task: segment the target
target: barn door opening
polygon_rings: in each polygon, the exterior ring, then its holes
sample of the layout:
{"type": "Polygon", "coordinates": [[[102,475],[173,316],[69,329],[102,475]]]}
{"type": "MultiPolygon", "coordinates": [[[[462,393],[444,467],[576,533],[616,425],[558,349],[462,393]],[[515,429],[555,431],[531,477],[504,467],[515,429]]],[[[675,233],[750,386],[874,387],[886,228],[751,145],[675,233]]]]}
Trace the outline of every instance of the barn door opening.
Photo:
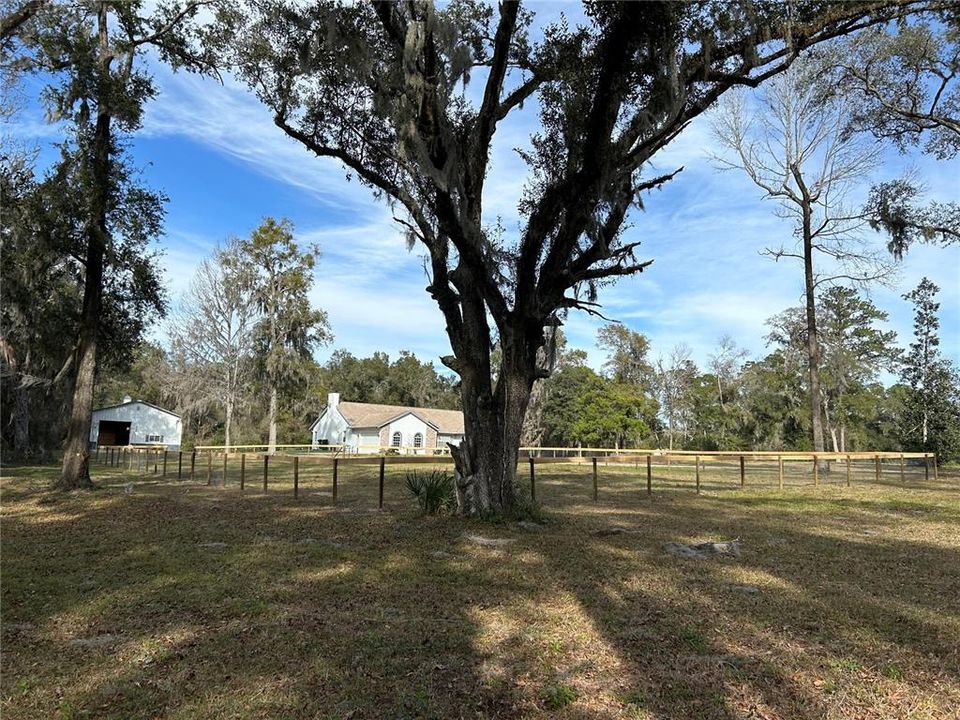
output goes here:
{"type": "Polygon", "coordinates": [[[122,446],[129,445],[131,423],[122,421],[100,421],[99,426],[98,437],[97,446],[122,446]]]}

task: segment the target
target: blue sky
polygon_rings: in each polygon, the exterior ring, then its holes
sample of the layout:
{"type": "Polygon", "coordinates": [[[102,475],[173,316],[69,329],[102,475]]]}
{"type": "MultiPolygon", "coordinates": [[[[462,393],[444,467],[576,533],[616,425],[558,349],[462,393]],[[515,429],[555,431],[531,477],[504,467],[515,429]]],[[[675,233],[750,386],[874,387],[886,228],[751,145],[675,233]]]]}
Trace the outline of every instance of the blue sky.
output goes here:
{"type": "MultiPolygon", "coordinates": [[[[219,242],[232,235],[247,235],[265,216],[290,217],[301,241],[318,243],[322,251],[312,295],[314,304],[328,312],[336,342],[316,354],[321,361],[339,347],[362,357],[380,349],[394,356],[403,348],[432,361],[450,352],[440,314],[424,289],[427,283],[419,247],[409,253],[388,209],[356,182],[348,183],[337,163],[315,158],[276,129],[269,114],[244,87],[228,78],[224,84],[155,67],[159,96],[148,105],[143,128],[133,143],[133,155],[149,184],[170,196],[165,237],[160,238],[166,282],[174,303],[189,283],[195,265],[219,242]]],[[[692,124],[656,161],[657,172],[686,168],[675,180],[646,199],[646,211],[632,214],[626,240],[643,240],[638,256],[655,260],[645,273],[600,291],[605,314],[650,337],[654,358],[681,342],[689,345],[698,364],[705,364],[720,335],[729,334],[755,358],[764,355],[765,319],[801,301],[802,270],[794,261],[775,262],[758,254],[763,247],[791,241],[792,224],[775,216],[775,206],[741,174],[717,172],[708,156],[715,148],[705,121],[692,124]]],[[[915,246],[901,265],[896,285],[871,290],[873,301],[890,315],[890,324],[905,345],[911,336],[912,308],[899,297],[926,276],[941,286],[942,348],[960,362],[960,247],[915,246]]],[[[484,201],[486,219],[503,218],[509,232],[517,227],[516,203],[526,172],[514,148],[525,145],[537,122],[533,106],[498,129],[484,201]]],[[[960,161],[939,162],[916,154],[904,157],[888,150],[875,179],[891,179],[909,167],[927,184],[930,199],[958,200],[960,161]]],[[[57,128],[44,125],[39,107],[31,102],[11,132],[33,138],[42,144],[41,162],[51,160],[57,128]]],[[[594,342],[600,319],[573,313],[564,327],[571,345],[587,350],[590,363],[598,369],[604,359],[594,342]]],[[[158,323],[154,337],[164,339],[163,325],[158,323]]],[[[476,78],[470,92],[482,90],[476,78]]]]}

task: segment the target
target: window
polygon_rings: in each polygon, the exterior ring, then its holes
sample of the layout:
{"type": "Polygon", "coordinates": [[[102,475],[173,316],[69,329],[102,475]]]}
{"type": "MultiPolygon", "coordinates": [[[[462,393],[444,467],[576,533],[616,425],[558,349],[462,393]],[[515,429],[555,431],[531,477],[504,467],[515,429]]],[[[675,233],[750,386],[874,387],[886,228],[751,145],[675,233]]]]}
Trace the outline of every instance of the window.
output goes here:
{"type": "Polygon", "coordinates": [[[164,435],[153,435],[147,434],[145,437],[145,442],[150,443],[162,443],[164,439],[164,435]]]}
{"type": "Polygon", "coordinates": [[[413,445],[415,448],[419,448],[423,447],[423,435],[419,432],[414,435],[413,441],[413,445]]]}
{"type": "Polygon", "coordinates": [[[400,432],[394,432],[392,436],[392,440],[391,445],[394,447],[400,447],[402,442],[402,436],[400,432]]]}

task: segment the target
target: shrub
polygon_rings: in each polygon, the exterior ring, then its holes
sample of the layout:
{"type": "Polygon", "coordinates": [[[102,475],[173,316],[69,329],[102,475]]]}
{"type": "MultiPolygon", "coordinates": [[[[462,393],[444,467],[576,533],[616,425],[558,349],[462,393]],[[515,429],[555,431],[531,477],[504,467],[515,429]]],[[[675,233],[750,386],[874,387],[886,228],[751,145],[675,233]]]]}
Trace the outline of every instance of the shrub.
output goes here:
{"type": "Polygon", "coordinates": [[[575,689],[569,685],[563,684],[546,687],[542,693],[542,699],[547,709],[552,710],[558,710],[571,704],[577,700],[577,693],[575,689]]]}
{"type": "Polygon", "coordinates": [[[546,516],[540,504],[532,499],[529,495],[521,492],[516,495],[514,505],[514,518],[517,520],[523,520],[532,521],[542,525],[546,522],[546,516]]]}
{"type": "Polygon", "coordinates": [[[442,470],[435,470],[430,472],[414,470],[406,473],[406,486],[417,499],[419,505],[424,512],[431,515],[452,511],[456,504],[454,478],[449,472],[442,470]]]}

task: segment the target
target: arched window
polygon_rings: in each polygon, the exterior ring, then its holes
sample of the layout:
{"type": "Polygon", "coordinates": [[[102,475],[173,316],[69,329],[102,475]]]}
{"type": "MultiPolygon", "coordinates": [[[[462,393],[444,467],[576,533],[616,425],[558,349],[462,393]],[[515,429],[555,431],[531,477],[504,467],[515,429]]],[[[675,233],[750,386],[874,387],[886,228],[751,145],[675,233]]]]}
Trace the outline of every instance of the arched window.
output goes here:
{"type": "Polygon", "coordinates": [[[394,447],[400,447],[402,442],[402,436],[400,432],[393,432],[391,445],[394,447]]]}
{"type": "Polygon", "coordinates": [[[422,433],[417,432],[414,436],[413,441],[413,445],[415,448],[419,448],[423,447],[423,437],[422,433]]]}

